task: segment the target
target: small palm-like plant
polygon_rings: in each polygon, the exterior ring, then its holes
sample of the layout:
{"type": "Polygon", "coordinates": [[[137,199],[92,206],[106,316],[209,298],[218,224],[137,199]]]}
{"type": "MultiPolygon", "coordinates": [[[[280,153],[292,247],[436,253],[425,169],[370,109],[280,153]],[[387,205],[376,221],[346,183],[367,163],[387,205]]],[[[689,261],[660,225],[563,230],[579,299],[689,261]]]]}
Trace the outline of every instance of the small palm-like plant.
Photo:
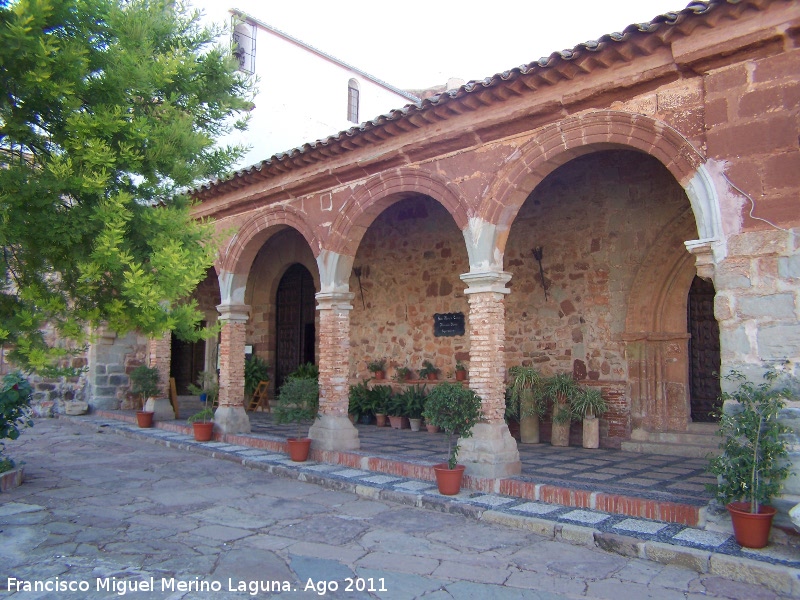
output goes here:
{"type": "Polygon", "coordinates": [[[602,396],[600,389],[595,387],[587,387],[580,390],[573,398],[571,402],[571,407],[575,417],[579,419],[597,417],[601,416],[608,411],[608,406],[602,396]]]}
{"type": "Polygon", "coordinates": [[[542,416],[546,408],[542,401],[543,397],[542,393],[544,380],[539,372],[533,367],[518,365],[509,369],[510,380],[509,385],[509,412],[519,417],[542,416]]]}

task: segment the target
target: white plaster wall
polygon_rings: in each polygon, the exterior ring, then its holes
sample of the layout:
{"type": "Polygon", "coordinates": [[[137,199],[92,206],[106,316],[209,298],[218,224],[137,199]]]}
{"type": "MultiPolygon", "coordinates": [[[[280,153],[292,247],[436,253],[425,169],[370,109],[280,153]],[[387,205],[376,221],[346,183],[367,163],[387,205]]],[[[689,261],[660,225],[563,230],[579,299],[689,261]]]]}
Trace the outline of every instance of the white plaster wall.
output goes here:
{"type": "MultiPolygon", "coordinates": [[[[338,133],[357,125],[347,120],[348,81],[352,78],[358,80],[360,96],[359,122],[364,122],[410,103],[406,97],[378,84],[363,76],[282,37],[267,29],[257,27],[255,73],[259,80],[258,91],[247,131],[234,133],[221,139],[220,143],[242,143],[251,147],[237,168],[257,163],[274,155],[338,133]]],[[[230,24],[231,16],[229,9],[235,5],[207,0],[193,0],[192,4],[204,10],[206,21],[230,24]]],[[[269,12],[262,9],[263,14],[251,14],[255,18],[269,25],[269,12]]],[[[227,38],[220,41],[227,43],[227,38]]]]}

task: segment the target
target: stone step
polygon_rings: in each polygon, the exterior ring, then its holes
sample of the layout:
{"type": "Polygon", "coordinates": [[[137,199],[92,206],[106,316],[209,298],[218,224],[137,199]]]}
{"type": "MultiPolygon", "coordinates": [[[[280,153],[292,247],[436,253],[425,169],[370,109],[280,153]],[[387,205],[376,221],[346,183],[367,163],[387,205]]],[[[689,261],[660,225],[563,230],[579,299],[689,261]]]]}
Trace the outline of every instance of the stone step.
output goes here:
{"type": "Polygon", "coordinates": [[[623,442],[621,448],[625,451],[697,458],[704,458],[710,454],[714,455],[718,454],[719,439],[715,434],[718,428],[717,423],[690,423],[686,431],[675,431],[657,432],[635,431],[630,441],[623,442]]]}
{"type": "Polygon", "coordinates": [[[698,444],[682,442],[683,443],[659,441],[626,441],[621,444],[622,451],[644,453],[692,458],[706,458],[709,454],[714,455],[719,455],[719,450],[715,444],[698,444]]]}

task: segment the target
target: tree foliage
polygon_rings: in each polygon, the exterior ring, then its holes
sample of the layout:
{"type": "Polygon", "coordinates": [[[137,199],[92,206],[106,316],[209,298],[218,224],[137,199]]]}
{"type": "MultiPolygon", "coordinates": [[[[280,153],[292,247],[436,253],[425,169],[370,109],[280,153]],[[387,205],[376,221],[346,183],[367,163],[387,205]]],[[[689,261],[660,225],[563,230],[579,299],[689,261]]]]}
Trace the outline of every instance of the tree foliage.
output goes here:
{"type": "Polygon", "coordinates": [[[179,3],[166,0],[21,0],[0,4],[0,204],[0,343],[14,347],[12,359],[29,368],[42,368],[58,353],[48,346],[41,330],[46,322],[62,337],[85,341],[86,325],[106,324],[121,334],[134,328],[154,336],[173,329],[185,338],[198,337],[200,314],[187,299],[214,260],[214,225],[191,219],[189,198],[180,193],[205,179],[222,176],[242,153],[241,147],[216,148],[215,139],[233,127],[246,125],[234,118],[250,108],[251,82],[239,74],[229,48],[213,44],[220,31],[199,26],[198,16],[179,3]]]}

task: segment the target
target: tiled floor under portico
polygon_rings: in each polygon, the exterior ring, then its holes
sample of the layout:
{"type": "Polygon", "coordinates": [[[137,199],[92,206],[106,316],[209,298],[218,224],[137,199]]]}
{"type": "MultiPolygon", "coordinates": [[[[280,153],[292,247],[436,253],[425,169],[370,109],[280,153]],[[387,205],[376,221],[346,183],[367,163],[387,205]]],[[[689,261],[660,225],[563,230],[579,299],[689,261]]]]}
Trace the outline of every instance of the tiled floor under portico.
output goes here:
{"type": "MultiPolygon", "coordinates": [[[[559,448],[546,444],[518,444],[523,471],[520,475],[499,480],[478,480],[467,478],[465,485],[472,489],[564,505],[587,508],[696,526],[704,521],[703,510],[711,498],[704,485],[714,480],[704,471],[705,459],[634,453],[611,449],[590,450],[577,447],[559,448]]],[[[374,425],[357,424],[361,448],[356,451],[319,453],[314,459],[380,472],[427,480],[433,480],[432,465],[446,460],[447,440],[443,433],[431,434],[424,430],[417,432],[406,429],[379,428],[374,425]]],[[[285,438],[298,435],[297,426],[276,424],[271,413],[249,412],[252,430],[250,434],[226,435],[223,441],[284,452],[285,438]]],[[[181,416],[192,415],[200,405],[194,398],[181,397],[181,416]]],[[[134,420],[134,414],[128,411],[107,411],[102,416],[134,420]]],[[[190,426],[183,419],[159,424],[166,429],[185,429],[190,426]]]]}

